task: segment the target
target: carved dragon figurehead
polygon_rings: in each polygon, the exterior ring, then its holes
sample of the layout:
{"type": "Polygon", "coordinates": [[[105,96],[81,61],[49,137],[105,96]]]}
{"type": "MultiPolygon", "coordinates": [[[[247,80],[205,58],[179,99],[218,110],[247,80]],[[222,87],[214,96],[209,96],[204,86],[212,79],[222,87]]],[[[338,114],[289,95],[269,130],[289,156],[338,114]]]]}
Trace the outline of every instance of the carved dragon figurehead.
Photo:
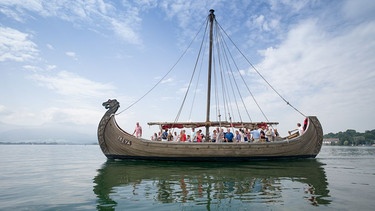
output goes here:
{"type": "Polygon", "coordinates": [[[107,124],[111,118],[117,111],[120,106],[118,101],[115,99],[108,99],[108,101],[102,103],[103,106],[108,110],[104,115],[99,123],[98,128],[97,134],[98,136],[98,141],[101,148],[104,154],[108,153],[108,149],[105,140],[104,135],[105,129],[107,124]]]}
{"type": "Polygon", "coordinates": [[[119,102],[115,99],[107,99],[109,100],[105,102],[104,101],[102,105],[107,109],[110,109],[105,113],[110,114],[115,113],[118,109],[120,107],[119,102]]]}

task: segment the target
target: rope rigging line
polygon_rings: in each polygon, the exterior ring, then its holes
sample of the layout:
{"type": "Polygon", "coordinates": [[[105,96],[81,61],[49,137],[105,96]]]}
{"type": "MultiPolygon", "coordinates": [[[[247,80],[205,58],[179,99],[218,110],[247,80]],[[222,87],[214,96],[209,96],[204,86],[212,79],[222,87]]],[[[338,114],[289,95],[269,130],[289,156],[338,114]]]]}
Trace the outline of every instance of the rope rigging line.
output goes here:
{"type": "MultiPolygon", "coordinates": [[[[231,74],[230,75],[236,87],[237,93],[238,93],[242,103],[248,116],[248,117],[252,123],[252,121],[251,118],[246,107],[246,105],[244,101],[237,83],[236,84],[235,76],[232,69],[231,64],[229,61],[228,57],[228,53],[230,56],[235,66],[238,68],[235,62],[234,61],[233,57],[229,50],[228,46],[226,44],[224,39],[220,39],[223,40],[224,45],[220,45],[222,48],[224,53],[225,61],[227,61],[226,66],[227,64],[227,69],[229,69],[231,74]]],[[[237,101],[235,101],[239,117],[241,122],[243,122],[242,117],[237,101]]],[[[232,83],[231,84],[233,95],[235,96],[235,100],[237,98],[234,91],[232,83]]]]}
{"type": "MultiPolygon", "coordinates": [[[[218,77],[217,71],[216,58],[214,55],[215,55],[213,52],[213,67],[214,83],[215,98],[216,106],[216,117],[218,118],[217,121],[221,122],[221,117],[220,106],[220,100],[219,96],[218,89],[217,87],[219,86],[217,82],[218,82],[217,76],[218,77]]],[[[218,66],[221,67],[221,60],[219,56],[218,59],[217,58],[219,64],[218,66]]],[[[215,48],[215,46],[214,44],[213,47],[218,51],[221,49],[219,48],[215,48]]],[[[213,32],[217,33],[217,30],[216,30],[213,32]]],[[[213,51],[214,52],[216,51],[213,48],[213,50],[213,51]]],[[[214,35],[216,38],[216,34],[214,35]]],[[[216,24],[215,26],[217,27],[216,24]]]]}
{"type": "Polygon", "coordinates": [[[221,120],[220,107],[217,105],[220,105],[220,100],[218,96],[218,92],[217,87],[218,87],[217,78],[218,77],[216,73],[216,64],[215,60],[216,60],[214,56],[213,59],[214,62],[213,63],[214,68],[213,66],[214,72],[213,70],[214,86],[214,94],[216,106],[215,112],[216,110],[216,120],[220,122],[221,120]]]}
{"type": "MultiPolygon", "coordinates": [[[[188,88],[186,92],[182,102],[179,110],[174,121],[175,122],[177,122],[180,116],[184,105],[191,86],[192,82],[193,79],[197,68],[198,63],[202,50],[203,44],[205,39],[202,39],[202,40],[199,52],[195,63],[194,70],[191,76],[189,83],[188,88]]],[[[206,24],[206,28],[205,31],[206,33],[207,29],[208,24],[206,24]]],[[[199,81],[199,76],[198,79],[199,81]]],[[[194,96],[194,98],[193,101],[195,98],[194,96]]]]}
{"type": "Polygon", "coordinates": [[[227,101],[227,97],[225,93],[226,93],[225,84],[225,82],[223,74],[223,70],[224,69],[220,68],[220,76],[222,87],[221,85],[223,96],[222,94],[223,98],[224,112],[225,117],[224,115],[225,120],[227,120],[227,109],[228,111],[227,106],[228,102],[227,101]]]}
{"type": "MultiPolygon", "coordinates": [[[[216,18],[215,21],[215,37],[216,43],[218,47],[216,49],[214,44],[213,47],[214,48],[215,48],[217,56],[217,61],[219,69],[220,75],[221,86],[222,90],[222,94],[224,110],[224,117],[225,121],[228,121],[227,113],[230,116],[229,108],[230,109],[229,103],[230,99],[228,100],[229,96],[228,98],[229,95],[225,95],[227,94],[226,81],[224,75],[225,75],[224,70],[223,63],[220,51],[221,49],[219,45],[220,42],[218,42],[219,38],[218,34],[219,32],[216,22],[216,18]]],[[[214,72],[217,72],[216,66],[216,62],[214,64],[215,67],[214,72]]],[[[219,118],[221,119],[221,114],[218,114],[219,118]]],[[[216,92],[218,89],[219,88],[215,88],[216,92]]],[[[214,61],[216,61],[215,57],[214,57],[214,61]]],[[[220,99],[219,96],[218,99],[220,99]]]]}
{"type": "Polygon", "coordinates": [[[176,66],[180,61],[186,54],[188,50],[196,39],[201,30],[204,25],[204,21],[203,23],[198,31],[187,47],[183,52],[176,62],[175,63],[165,75],[149,90],[137,100],[132,103],[127,107],[121,111],[115,114],[115,115],[119,115],[125,111],[129,109],[139,102],[140,101],[145,97],[159,85],[170,73],[176,66]]]}
{"type": "MultiPolygon", "coordinates": [[[[247,115],[251,122],[252,122],[252,119],[249,113],[238,86],[235,79],[235,75],[233,71],[229,62],[228,55],[229,54],[232,61],[237,70],[238,74],[241,78],[246,87],[248,85],[242,76],[242,75],[240,72],[239,68],[236,63],[234,59],[232,54],[231,54],[228,46],[224,39],[222,39],[224,44],[223,49],[224,53],[225,51],[226,60],[228,63],[229,68],[233,81],[236,86],[236,88],[241,100],[247,115]]],[[[261,107],[258,106],[259,110],[264,114],[261,108],[261,107]]],[[[241,121],[242,121],[242,117],[241,117],[240,113],[239,113],[241,121]]],[[[255,98],[252,99],[257,103],[255,98]]],[[[252,95],[251,91],[248,89],[251,95],[252,95]]],[[[267,121],[268,121],[267,117],[264,115],[267,121]]],[[[238,110],[239,112],[239,109],[238,110]]]]}
{"type": "Polygon", "coordinates": [[[307,117],[304,114],[292,105],[274,88],[265,78],[257,69],[248,59],[242,52],[229,36],[221,26],[219,23],[217,23],[218,25],[222,30],[225,34],[227,38],[228,38],[238,51],[244,58],[249,64],[256,72],[267,84],[280,98],[296,111],[302,115],[302,116],[307,117]]]}
{"type": "MultiPolygon", "coordinates": [[[[218,48],[222,48],[223,53],[220,53],[220,50],[218,50],[218,55],[220,58],[220,55],[224,55],[222,60],[226,61],[225,63],[224,61],[223,67],[225,64],[225,69],[230,70],[230,64],[227,57],[225,49],[218,43],[218,48]]],[[[237,97],[234,91],[233,85],[230,81],[231,78],[229,74],[229,83],[234,99],[237,99],[237,97]]],[[[238,104],[236,100],[233,100],[235,103],[240,120],[242,123],[242,118],[240,113],[239,110],[238,104]]],[[[233,109],[232,107],[231,111],[233,115],[234,114],[233,109]]],[[[233,78],[233,80],[235,84],[235,80],[233,78]]],[[[228,95],[230,96],[229,93],[228,95]]],[[[228,106],[230,105],[229,103],[228,106]]],[[[230,102],[232,102],[231,100],[230,102]]],[[[218,39],[219,41],[219,38],[218,39]]]]}
{"type": "MultiPolygon", "coordinates": [[[[200,75],[202,71],[203,59],[203,55],[201,58],[200,67],[194,92],[192,103],[190,108],[189,117],[188,119],[191,119],[191,116],[195,102],[197,92],[200,78],[200,75]]],[[[197,63],[202,51],[203,43],[205,44],[203,49],[206,49],[207,45],[207,42],[204,41],[207,39],[205,39],[207,32],[208,26],[208,22],[206,18],[206,25],[205,32],[203,34],[203,38],[200,46],[200,50],[197,58],[194,70],[195,73],[196,69],[197,63]]],[[[190,80],[189,87],[192,82],[192,80],[190,80]]]]}

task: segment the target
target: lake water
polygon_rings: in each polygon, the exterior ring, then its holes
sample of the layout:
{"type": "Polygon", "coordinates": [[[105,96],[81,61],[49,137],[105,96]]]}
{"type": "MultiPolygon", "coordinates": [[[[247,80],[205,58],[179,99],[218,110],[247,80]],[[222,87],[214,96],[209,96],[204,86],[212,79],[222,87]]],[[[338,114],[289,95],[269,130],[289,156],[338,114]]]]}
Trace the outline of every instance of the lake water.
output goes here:
{"type": "Polygon", "coordinates": [[[374,210],[375,202],[375,147],[340,147],[324,146],[316,159],[280,161],[269,161],[238,163],[205,163],[122,161],[107,161],[98,145],[0,145],[0,210],[165,210],[356,210],[374,210]]]}

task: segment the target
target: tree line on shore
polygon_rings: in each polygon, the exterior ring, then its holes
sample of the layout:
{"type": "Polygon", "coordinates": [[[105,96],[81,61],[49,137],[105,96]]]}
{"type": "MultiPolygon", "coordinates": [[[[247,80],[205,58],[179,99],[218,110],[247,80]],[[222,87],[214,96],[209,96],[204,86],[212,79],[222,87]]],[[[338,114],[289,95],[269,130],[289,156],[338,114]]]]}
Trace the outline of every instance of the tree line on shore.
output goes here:
{"type": "Polygon", "coordinates": [[[356,146],[363,145],[373,145],[375,142],[375,129],[373,130],[368,130],[363,133],[357,132],[358,131],[351,129],[349,129],[344,132],[332,133],[325,134],[323,137],[325,139],[336,138],[340,140],[336,143],[331,143],[334,145],[350,146],[352,145],[356,146]]]}

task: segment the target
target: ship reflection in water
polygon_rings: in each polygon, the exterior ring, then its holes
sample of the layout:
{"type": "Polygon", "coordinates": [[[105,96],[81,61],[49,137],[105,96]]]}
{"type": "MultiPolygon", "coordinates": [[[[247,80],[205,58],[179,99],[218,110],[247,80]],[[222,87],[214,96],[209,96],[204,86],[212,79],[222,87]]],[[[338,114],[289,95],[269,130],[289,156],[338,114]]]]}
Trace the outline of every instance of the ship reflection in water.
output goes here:
{"type": "Polygon", "coordinates": [[[270,161],[239,163],[201,163],[167,162],[133,161],[106,161],[94,179],[94,192],[97,196],[97,210],[112,210],[116,209],[127,210],[141,207],[156,210],[179,210],[193,207],[207,210],[216,209],[229,209],[257,207],[259,208],[266,207],[270,208],[282,205],[302,208],[306,207],[325,205],[330,204],[328,185],[325,173],[321,163],[314,159],[306,159],[290,161],[270,161]]]}

